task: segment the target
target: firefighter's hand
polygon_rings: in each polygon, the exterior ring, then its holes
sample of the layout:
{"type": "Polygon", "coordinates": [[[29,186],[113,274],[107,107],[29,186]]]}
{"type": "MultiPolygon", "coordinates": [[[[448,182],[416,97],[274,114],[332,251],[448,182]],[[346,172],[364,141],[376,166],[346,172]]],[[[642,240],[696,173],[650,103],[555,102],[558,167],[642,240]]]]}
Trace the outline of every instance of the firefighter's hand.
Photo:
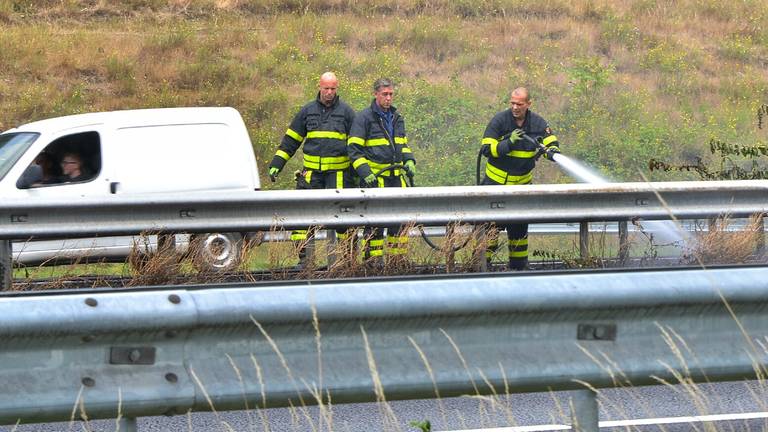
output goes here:
{"type": "Polygon", "coordinates": [[[480,151],[482,155],[486,157],[490,157],[491,156],[490,145],[486,144],[483,144],[480,151]]]}
{"type": "Polygon", "coordinates": [[[525,133],[522,129],[516,129],[510,134],[509,139],[511,143],[513,143],[520,140],[525,133]]]}
{"type": "Polygon", "coordinates": [[[377,185],[377,180],[375,174],[370,174],[364,178],[363,181],[366,187],[376,187],[377,185]]]}
{"type": "Polygon", "coordinates": [[[561,153],[559,147],[555,145],[550,145],[552,146],[547,147],[545,151],[545,158],[551,161],[552,161],[555,154],[557,154],[561,153]]]}
{"type": "Polygon", "coordinates": [[[269,167],[269,176],[272,177],[277,177],[281,170],[279,168],[272,166],[274,167],[269,167]]]}
{"type": "Polygon", "coordinates": [[[404,165],[404,168],[407,173],[409,177],[414,177],[416,173],[415,166],[415,162],[412,160],[407,160],[404,165]]]}

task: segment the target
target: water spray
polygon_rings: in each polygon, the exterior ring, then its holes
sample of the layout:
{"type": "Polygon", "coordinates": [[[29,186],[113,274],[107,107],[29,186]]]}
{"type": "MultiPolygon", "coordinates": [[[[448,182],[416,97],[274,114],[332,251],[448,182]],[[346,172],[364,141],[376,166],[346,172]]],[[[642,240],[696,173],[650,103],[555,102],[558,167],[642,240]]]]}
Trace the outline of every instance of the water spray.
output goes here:
{"type": "MultiPolygon", "coordinates": [[[[645,221],[636,223],[645,231],[650,232],[654,235],[656,240],[659,240],[668,245],[680,247],[684,247],[691,242],[691,236],[687,233],[682,231],[672,221],[645,221]]],[[[558,152],[553,152],[549,158],[553,162],[557,163],[559,167],[572,177],[581,182],[591,184],[605,184],[611,182],[578,161],[558,152]]],[[[538,153],[537,157],[546,153],[547,147],[539,140],[535,139],[529,135],[523,133],[522,138],[538,147],[538,153]]],[[[477,157],[476,184],[480,185],[480,174],[482,153],[482,149],[477,157]]]]}

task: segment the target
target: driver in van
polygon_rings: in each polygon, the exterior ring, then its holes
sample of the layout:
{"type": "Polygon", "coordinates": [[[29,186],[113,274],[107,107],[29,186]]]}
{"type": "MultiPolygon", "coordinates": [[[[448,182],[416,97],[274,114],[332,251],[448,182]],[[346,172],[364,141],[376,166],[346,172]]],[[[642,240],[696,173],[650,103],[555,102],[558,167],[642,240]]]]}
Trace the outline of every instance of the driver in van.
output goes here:
{"type": "Polygon", "coordinates": [[[36,187],[50,183],[57,178],[55,170],[55,163],[52,155],[45,150],[38,154],[31,165],[24,172],[18,182],[19,187],[22,188],[36,187]]]}

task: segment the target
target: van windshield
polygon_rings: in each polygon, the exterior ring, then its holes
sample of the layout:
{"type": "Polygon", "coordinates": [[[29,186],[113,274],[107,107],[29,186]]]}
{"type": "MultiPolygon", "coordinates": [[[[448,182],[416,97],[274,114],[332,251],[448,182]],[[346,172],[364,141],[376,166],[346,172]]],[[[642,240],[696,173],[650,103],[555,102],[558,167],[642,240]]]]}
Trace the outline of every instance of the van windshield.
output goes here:
{"type": "Polygon", "coordinates": [[[10,133],[0,134],[0,180],[2,180],[8,172],[34,141],[38,138],[39,134],[26,132],[27,133],[10,133]]]}

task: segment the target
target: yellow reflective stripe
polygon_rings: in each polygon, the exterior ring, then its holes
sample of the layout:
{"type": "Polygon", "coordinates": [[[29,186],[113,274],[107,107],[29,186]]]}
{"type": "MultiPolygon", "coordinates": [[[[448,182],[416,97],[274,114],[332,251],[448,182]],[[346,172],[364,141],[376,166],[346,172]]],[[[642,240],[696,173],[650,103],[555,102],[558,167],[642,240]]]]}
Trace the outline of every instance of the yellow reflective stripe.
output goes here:
{"type": "Polygon", "coordinates": [[[328,157],[322,157],[304,154],[304,166],[310,169],[323,171],[332,170],[342,170],[347,168],[351,165],[348,156],[328,157]]]}
{"type": "Polygon", "coordinates": [[[387,241],[391,243],[407,243],[409,239],[409,237],[405,236],[387,236],[387,241]]]}
{"type": "Polygon", "coordinates": [[[402,255],[406,254],[407,250],[403,248],[389,248],[387,251],[389,255],[402,255]]]}
{"type": "MultiPolygon", "coordinates": [[[[344,187],[343,176],[343,172],[341,171],[337,171],[336,174],[336,188],[339,189],[343,189],[344,187]]],[[[349,165],[349,163],[346,164],[349,165]]]]}
{"type": "Polygon", "coordinates": [[[486,137],[482,140],[481,144],[486,145],[486,144],[489,145],[498,144],[499,142],[498,140],[490,137],[486,137]]]}
{"type": "Polygon", "coordinates": [[[385,138],[378,138],[376,139],[366,140],[363,145],[366,146],[375,146],[390,145],[389,141],[385,138]]]}
{"type": "Polygon", "coordinates": [[[535,157],[535,156],[537,152],[535,151],[521,151],[516,150],[509,152],[507,155],[509,156],[526,159],[535,157]]]}
{"type": "Polygon", "coordinates": [[[377,184],[379,188],[383,188],[384,186],[384,182],[383,177],[377,177],[377,184]]]}
{"type": "Polygon", "coordinates": [[[370,165],[372,169],[380,170],[392,164],[387,163],[379,163],[371,161],[369,161],[369,165],[370,165]]]}
{"type": "Polygon", "coordinates": [[[557,137],[553,135],[550,135],[542,140],[542,144],[546,146],[552,143],[557,141],[557,137]]]}
{"type": "Polygon", "coordinates": [[[376,249],[378,250],[370,250],[369,252],[369,256],[372,257],[383,256],[384,251],[382,250],[376,249]]]}
{"type": "Polygon", "coordinates": [[[490,143],[490,150],[492,157],[499,157],[498,150],[498,146],[499,142],[494,140],[494,142],[490,143]]]}
{"type": "Polygon", "coordinates": [[[408,147],[404,147],[401,152],[402,153],[412,153],[411,149],[408,147]]]}
{"type": "Polygon", "coordinates": [[[382,239],[374,239],[372,240],[371,240],[367,243],[371,246],[379,246],[383,247],[384,245],[384,240],[382,239]]]}
{"type": "Polygon", "coordinates": [[[289,128],[290,129],[287,129],[285,134],[297,141],[300,142],[301,142],[305,139],[303,137],[296,132],[289,128]]]}
{"type": "Polygon", "coordinates": [[[326,164],[325,162],[321,163],[320,171],[340,171],[349,168],[351,162],[347,161],[346,162],[336,163],[330,163],[326,164]]]}
{"type": "Polygon", "coordinates": [[[362,145],[360,146],[365,145],[365,142],[362,138],[358,137],[350,137],[347,142],[349,146],[350,145],[353,144],[362,145]]]}
{"type": "Polygon", "coordinates": [[[347,136],[346,134],[333,131],[311,131],[307,133],[307,138],[329,138],[333,139],[346,140],[347,136]]]}
{"type": "Polygon", "coordinates": [[[498,183],[503,184],[509,185],[520,184],[526,184],[530,182],[533,176],[532,172],[522,175],[510,175],[506,172],[500,169],[489,164],[486,164],[486,174],[489,178],[498,183]]]}
{"type": "Polygon", "coordinates": [[[524,251],[512,251],[508,253],[509,258],[524,258],[528,256],[528,252],[527,249],[524,251]]]}
{"type": "Polygon", "coordinates": [[[398,144],[407,144],[408,142],[407,137],[395,137],[395,143],[398,144]]]}
{"type": "Polygon", "coordinates": [[[528,241],[527,237],[522,239],[509,239],[508,242],[509,245],[515,247],[522,246],[526,246],[528,245],[528,241]]]}
{"type": "Polygon", "coordinates": [[[288,160],[292,157],[287,153],[286,152],[281,150],[277,150],[275,155],[287,161],[288,160]]]}
{"type": "Polygon", "coordinates": [[[306,170],[305,176],[305,180],[308,185],[311,181],[313,171],[311,170],[306,170]]]}
{"type": "Polygon", "coordinates": [[[296,230],[291,233],[290,239],[293,241],[297,241],[306,240],[307,238],[307,230],[296,230]]]}
{"type": "Polygon", "coordinates": [[[365,164],[369,164],[369,161],[365,158],[359,158],[352,163],[353,168],[356,169],[362,165],[365,164]]]}

